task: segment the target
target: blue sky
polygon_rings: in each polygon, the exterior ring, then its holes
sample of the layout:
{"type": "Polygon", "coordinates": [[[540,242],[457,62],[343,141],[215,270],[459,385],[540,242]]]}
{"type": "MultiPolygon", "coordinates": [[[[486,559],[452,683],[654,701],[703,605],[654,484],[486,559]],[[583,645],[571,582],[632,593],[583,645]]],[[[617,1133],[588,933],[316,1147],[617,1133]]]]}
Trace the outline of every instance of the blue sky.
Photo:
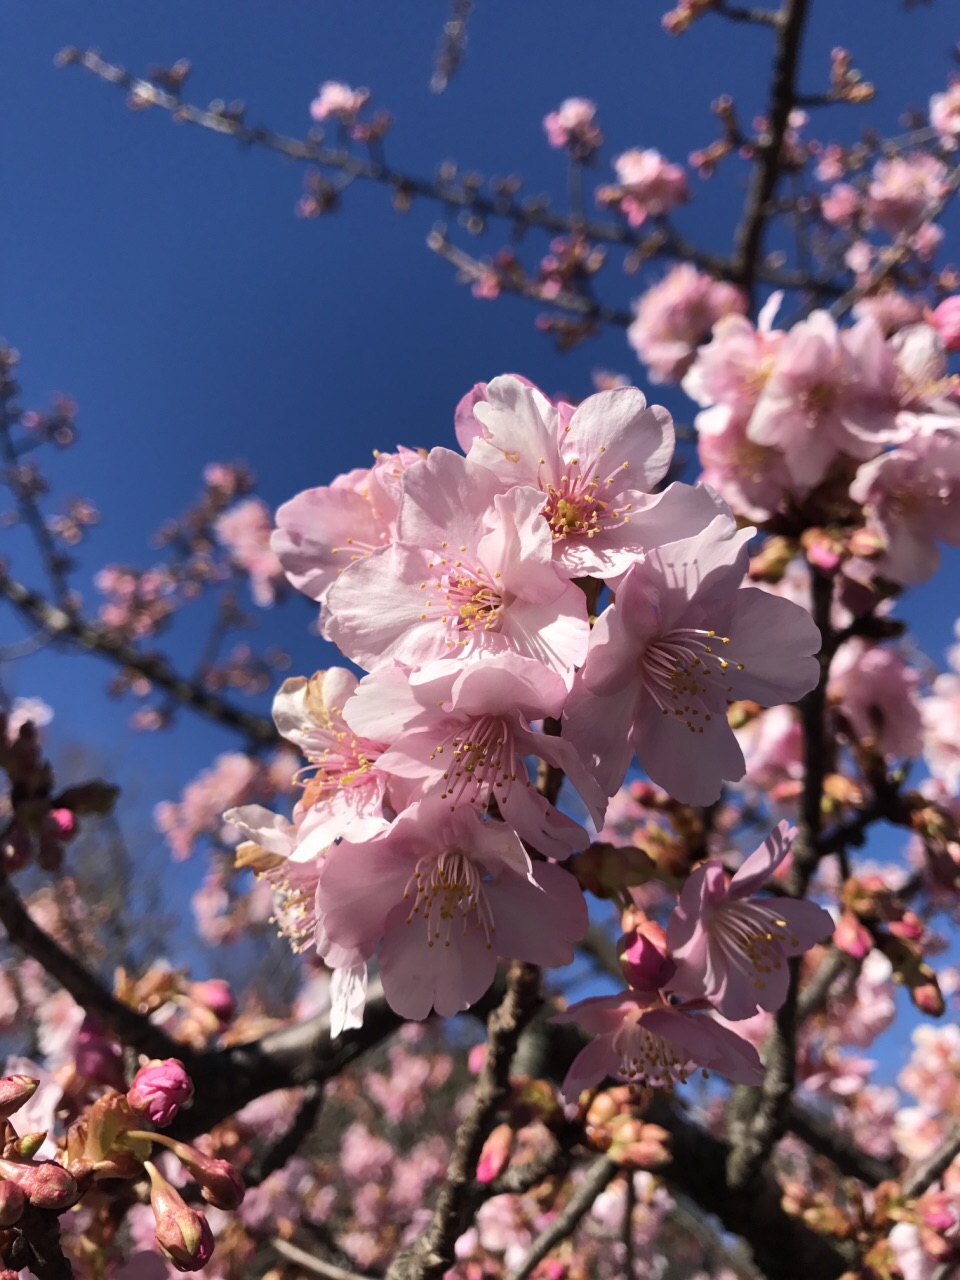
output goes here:
{"type": "MultiPolygon", "coordinates": [[[[317,85],[328,78],[366,85],[395,118],[386,153],[396,165],[428,174],[447,157],[486,174],[518,172],[528,193],[546,191],[562,202],[564,159],[544,145],[541,117],[568,95],[594,97],[608,141],[595,181],[609,180],[609,158],[632,145],[655,146],[676,161],[715,137],[710,99],[730,91],[746,122],[764,105],[771,34],[707,18],[678,41],[660,33],[662,0],[476,0],[466,61],[443,96],[427,88],[448,0],[204,0],[5,0],[1,35],[5,55],[0,91],[3,179],[0,185],[0,333],[21,350],[25,403],[42,403],[57,389],[79,400],[81,442],[51,467],[59,492],[92,496],[104,516],[85,553],[83,574],[108,559],[149,564],[148,536],[165,518],[189,504],[206,461],[245,459],[260,477],[260,491],[271,506],[397,444],[452,444],[452,407],[472,383],[508,369],[522,372],[547,389],[586,395],[595,367],[642,375],[620,331],[611,331],[564,357],[532,328],[536,308],[513,299],[479,304],[424,247],[425,235],[442,211],[421,202],[403,217],[390,212],[388,193],[371,186],[350,190],[340,214],[310,223],[293,217],[304,170],[267,153],[243,153],[231,141],[180,126],[158,112],[131,113],[119,93],[75,69],[55,70],[53,56],[63,44],[92,45],[135,72],[187,56],[195,66],[185,94],[191,101],[243,97],[251,120],[302,135],[317,85]]],[[[905,12],[899,0],[818,0],[804,65],[803,88],[823,88],[831,46],[844,43],[881,95],[868,109],[840,108],[823,117],[823,136],[850,141],[867,122],[894,133],[904,107],[922,107],[950,73],[949,51],[958,34],[953,6],[943,2],[905,12]]],[[[54,660],[48,655],[3,676],[17,693],[42,695],[55,706],[59,734],[92,739],[151,800],[169,796],[230,739],[185,714],[176,736],[129,738],[123,729],[131,706],[111,704],[100,694],[110,671],[89,659],[54,660]]],[[[745,174],[737,166],[710,185],[693,182],[695,201],[677,220],[687,234],[715,250],[727,247],[745,174]]],[[[937,658],[948,642],[957,601],[957,558],[951,557],[947,574],[906,604],[925,649],[937,658]]],[[[330,661],[307,632],[308,609],[294,607],[263,627],[295,652],[295,671],[330,661]]],[[[603,295],[623,305],[638,288],[611,264],[598,285],[603,295]]],[[[482,256],[506,242],[506,231],[496,228],[466,246],[482,256]]],[[[668,392],[661,397],[680,412],[685,402],[668,392]]],[[[190,653],[192,636],[180,637],[177,651],[190,653]]]]}

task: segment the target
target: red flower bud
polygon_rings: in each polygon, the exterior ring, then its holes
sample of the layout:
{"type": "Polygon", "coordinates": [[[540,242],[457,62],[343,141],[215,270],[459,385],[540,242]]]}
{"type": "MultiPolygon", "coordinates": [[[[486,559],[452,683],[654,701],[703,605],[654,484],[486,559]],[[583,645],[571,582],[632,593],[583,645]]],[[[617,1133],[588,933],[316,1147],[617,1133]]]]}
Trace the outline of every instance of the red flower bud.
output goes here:
{"type": "Polygon", "coordinates": [[[79,1199],[80,1193],[77,1183],[70,1173],[59,1164],[49,1161],[42,1162],[22,1161],[0,1158],[0,1178],[9,1180],[17,1184],[32,1204],[39,1208],[61,1211],[70,1207],[79,1199]]]}
{"type": "Polygon", "coordinates": [[[199,1271],[210,1259],[214,1250],[214,1240],[206,1217],[188,1207],[177,1192],[162,1176],[153,1164],[147,1160],[144,1166],[151,1180],[151,1203],[156,1221],[155,1236],[161,1252],[180,1271],[199,1271]]]}
{"type": "Polygon", "coordinates": [[[216,1208],[226,1211],[236,1210],[242,1202],[245,1192],[245,1187],[241,1176],[226,1160],[210,1157],[188,1144],[164,1142],[200,1186],[203,1199],[216,1208]]]}
{"type": "Polygon", "coordinates": [[[18,1074],[0,1078],[0,1117],[5,1117],[14,1113],[35,1093],[39,1083],[38,1079],[22,1074],[18,1074]]]}
{"type": "Polygon", "coordinates": [[[193,1085],[181,1061],[174,1058],[163,1060],[153,1060],[139,1070],[127,1095],[127,1101],[133,1110],[148,1117],[154,1123],[162,1127],[172,1122],[182,1104],[192,1097],[194,1090],[193,1085]]]}
{"type": "Polygon", "coordinates": [[[235,1001],[229,985],[225,980],[216,978],[194,983],[190,986],[190,995],[199,1003],[214,1013],[221,1024],[230,1023],[235,1013],[235,1001]]]}
{"type": "Polygon", "coordinates": [[[0,1228],[6,1228],[18,1222],[22,1215],[26,1202],[26,1197],[21,1187],[11,1180],[7,1179],[0,1179],[0,1228]]]}

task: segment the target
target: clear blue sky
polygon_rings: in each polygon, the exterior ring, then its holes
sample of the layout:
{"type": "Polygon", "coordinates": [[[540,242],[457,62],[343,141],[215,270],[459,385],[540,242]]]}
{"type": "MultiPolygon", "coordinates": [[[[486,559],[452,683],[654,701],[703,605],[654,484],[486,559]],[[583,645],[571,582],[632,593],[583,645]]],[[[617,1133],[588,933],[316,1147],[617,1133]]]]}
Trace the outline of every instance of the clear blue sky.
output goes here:
{"type": "MultiPolygon", "coordinates": [[[[609,158],[631,145],[655,146],[676,161],[715,137],[710,99],[730,91],[747,122],[765,102],[770,33],[709,18],[675,41],[660,32],[661,0],[476,0],[465,63],[443,96],[428,92],[434,52],[449,0],[82,0],[6,0],[1,19],[0,333],[21,350],[26,403],[39,403],[59,389],[79,400],[82,442],[53,469],[61,491],[89,494],[104,514],[85,554],[89,568],[110,559],[149,563],[148,534],[193,498],[205,462],[243,458],[255,469],[271,506],[398,443],[450,445],[452,407],[474,382],[505,370],[521,371],[546,388],[584,395],[597,366],[642,376],[620,330],[562,357],[533,328],[535,308],[517,300],[479,304],[423,246],[439,210],[422,203],[398,218],[381,188],[348,191],[343,212],[313,223],[293,217],[304,170],[267,153],[243,154],[231,141],[172,124],[164,114],[128,112],[119,93],[76,69],[55,70],[53,56],[63,44],[90,45],[136,72],[186,56],[195,64],[185,95],[192,101],[243,97],[251,120],[302,135],[318,83],[328,78],[366,85],[396,119],[386,155],[399,166],[429,174],[446,157],[487,174],[520,172],[529,191],[563,195],[564,159],[544,145],[541,117],[570,94],[595,98],[608,140],[596,181],[609,179],[609,158]]],[[[881,95],[868,109],[838,108],[824,117],[823,135],[849,141],[866,122],[893,133],[903,108],[923,106],[949,76],[957,8],[945,0],[905,13],[899,0],[816,0],[802,88],[822,89],[832,45],[845,44],[881,95]]],[[[109,705],[100,694],[109,672],[89,659],[54,662],[46,656],[8,676],[15,691],[51,700],[61,733],[90,737],[119,760],[150,800],[169,796],[229,739],[185,714],[176,737],[120,739],[131,704],[109,705]]],[[[677,220],[688,234],[716,250],[728,245],[742,170],[694,191],[698,198],[677,220]]],[[[958,608],[956,558],[945,581],[920,592],[912,609],[924,648],[939,658],[958,608]]],[[[281,636],[303,670],[330,661],[306,634],[307,610],[285,612],[281,636]]],[[[612,265],[598,287],[620,304],[638,290],[612,265]]],[[[502,245],[506,234],[497,228],[467,246],[482,255],[502,245]]]]}

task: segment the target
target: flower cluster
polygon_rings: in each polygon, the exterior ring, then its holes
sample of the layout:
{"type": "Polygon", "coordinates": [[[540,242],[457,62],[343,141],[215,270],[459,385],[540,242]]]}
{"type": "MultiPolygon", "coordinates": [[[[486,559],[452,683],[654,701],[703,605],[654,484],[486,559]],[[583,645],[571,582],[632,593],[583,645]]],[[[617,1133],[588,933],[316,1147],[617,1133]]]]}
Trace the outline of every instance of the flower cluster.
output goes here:
{"type": "MultiPolygon", "coordinates": [[[[285,682],[273,705],[277,727],[308,760],[292,822],[255,804],[226,815],[247,836],[237,858],[275,886],[281,925],[299,946],[313,943],[333,974],[334,1027],[358,1025],[368,963],[376,956],[387,1001],[406,1018],[454,1014],[476,1001],[490,985],[499,958],[563,967],[587,929],[587,909],[579,882],[560,863],[588,846],[635,753],[643,769],[683,804],[711,804],[745,766],[726,715],[729,700],[746,697],[764,705],[797,699],[817,682],[819,635],[804,609],[744,583],[751,530],[739,530],[727,506],[705,485],[662,484],[675,443],[670,416],[629,386],[599,392],[577,406],[552,401],[521,377],[503,375],[464,396],[454,420],[462,454],[443,448],[378,456],[374,465],[297,496],[279,509],[273,548],[295,586],[323,604],[321,632],[368,673],[360,679],[340,668],[285,682]]],[[[658,990],[644,1003],[643,1024],[682,1023],[687,1048],[718,1036],[735,1047],[696,1059],[744,1079],[753,1069],[752,1049],[716,1023],[674,1008],[658,990]]],[[[755,911],[773,942],[740,930],[748,967],[810,944],[800,926],[774,925],[755,911]]],[[[633,1075],[649,1074],[638,1057],[633,1075]]]]}

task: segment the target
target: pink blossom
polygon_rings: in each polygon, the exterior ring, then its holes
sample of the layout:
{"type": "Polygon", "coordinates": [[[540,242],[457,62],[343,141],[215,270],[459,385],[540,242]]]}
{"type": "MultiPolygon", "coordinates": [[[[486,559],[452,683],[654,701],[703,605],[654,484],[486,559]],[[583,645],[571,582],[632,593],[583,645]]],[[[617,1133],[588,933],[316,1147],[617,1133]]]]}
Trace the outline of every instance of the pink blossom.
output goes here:
{"type": "Polygon", "coordinates": [[[155,825],[166,837],[176,860],[188,858],[199,835],[221,829],[223,811],[231,806],[244,803],[255,791],[260,775],[259,763],[243,753],[232,752],[219,755],[213,765],[185,787],[179,802],[162,802],[154,808],[155,825]]]}
{"type": "Polygon", "coordinates": [[[942,162],[925,152],[916,152],[878,160],[875,165],[866,203],[867,214],[876,225],[893,237],[916,231],[945,191],[946,169],[942,162]]]}
{"type": "Polygon", "coordinates": [[[43,728],[50,724],[53,718],[53,711],[41,698],[32,698],[16,697],[13,701],[5,720],[8,743],[13,744],[16,740],[24,724],[30,724],[37,728],[43,728]]]}
{"type": "Polygon", "coordinates": [[[337,477],[331,485],[305,490],[278,508],[271,545],[292,585],[321,604],[336,578],[377,548],[388,545],[395,535],[402,474],[408,466],[421,460],[421,454],[401,447],[396,454],[379,454],[373,468],[360,468],[337,477]]]}
{"type": "Polygon", "coordinates": [[[249,805],[228,811],[223,817],[249,839],[238,848],[238,856],[246,865],[261,866],[259,874],[273,887],[276,898],[276,918],[280,931],[290,939],[297,951],[314,944],[319,955],[334,971],[331,983],[331,1036],[335,1038],[343,1029],[361,1026],[366,997],[367,973],[365,957],[353,947],[340,947],[329,938],[322,915],[318,910],[317,887],[322,861],[315,857],[306,861],[296,858],[300,845],[298,826],[289,822],[282,816],[256,805],[249,805]]]}
{"type": "Polygon", "coordinates": [[[921,701],[921,712],[924,728],[923,755],[932,775],[953,795],[960,793],[960,675],[949,672],[938,675],[934,681],[931,694],[921,701]]]}
{"type": "Polygon", "coordinates": [[[154,1059],[139,1069],[127,1094],[127,1101],[134,1110],[146,1116],[155,1124],[161,1127],[170,1124],[181,1106],[193,1096],[194,1087],[180,1059],[170,1058],[165,1060],[154,1059]]]}
{"type": "Polygon", "coordinates": [[[689,876],[667,924],[667,943],[677,968],[669,987],[685,996],[706,998],[726,1019],[751,1018],[760,1009],[774,1013],[786,998],[789,976],[787,957],[799,955],[833,933],[833,920],[822,908],[807,900],[765,899],[754,896],[789,853],[793,833],[784,821],[746,861],[729,881],[722,863],[713,860],[702,864],[689,876]]]}
{"type": "Polygon", "coordinates": [[[554,563],[563,577],[612,576],[624,571],[647,545],[692,534],[709,519],[703,493],[675,483],[661,495],[650,495],[667,471],[673,453],[674,435],[671,416],[659,406],[650,406],[637,388],[619,388],[589,396],[575,409],[563,403],[555,407],[538,389],[507,374],[487,384],[485,398],[474,405],[474,414],[485,430],[471,445],[469,458],[493,472],[504,485],[522,485],[538,489],[543,498],[542,514],[552,539],[554,563]]]}
{"type": "Polygon", "coordinates": [[[619,185],[598,188],[597,199],[599,205],[618,205],[632,226],[641,226],[649,216],[660,217],[690,198],[685,174],[681,166],[668,162],[655,150],[642,150],[634,148],[620,155],[613,162],[619,185]]]}
{"type": "Polygon", "coordinates": [[[940,136],[941,145],[948,149],[955,149],[960,143],[960,77],[953,77],[946,91],[931,96],[929,107],[930,123],[940,136]]]}
{"type": "Polygon", "coordinates": [[[218,518],[214,524],[214,531],[218,540],[229,552],[233,561],[250,576],[253,598],[257,604],[266,607],[274,603],[277,584],[285,578],[283,568],[270,546],[273,524],[267,507],[260,499],[250,498],[233,507],[218,518]]]}
{"type": "Polygon", "coordinates": [[[609,795],[619,788],[634,752],[650,778],[683,804],[710,804],[719,797],[723,780],[743,777],[745,762],[725,714],[728,699],[746,698],[766,705],[795,700],[817,683],[819,634],[806,611],[754,588],[740,588],[748,566],[751,529],[738,531],[731,517],[719,515],[698,535],[650,551],[616,585],[616,602],[602,613],[593,630],[586,664],[578,674],[564,711],[564,729],[609,795]]]}
{"type": "Polygon", "coordinates": [[[378,760],[386,744],[354,734],[343,715],[357,687],[357,678],[345,668],[334,667],[317,673],[308,680],[300,676],[284,681],[273,702],[273,716],[279,732],[300,749],[309,762],[302,772],[304,791],[294,811],[300,826],[294,860],[303,861],[316,857],[337,838],[365,839],[388,826],[383,810],[388,777],[378,760]]]}
{"type": "Polygon", "coordinates": [[[836,183],[821,199],[820,206],[824,219],[833,225],[843,227],[851,227],[859,212],[861,201],[860,195],[855,188],[848,183],[836,183]]]}
{"type": "Polygon", "coordinates": [[[854,639],[841,646],[829,667],[828,697],[839,705],[857,737],[876,746],[887,757],[914,757],[920,754],[922,743],[922,727],[918,698],[920,678],[917,671],[909,667],[895,650],[854,639]]]}
{"type": "Polygon", "coordinates": [[[916,437],[908,443],[861,465],[849,490],[853,500],[864,505],[869,528],[877,533],[884,545],[883,555],[876,561],[877,570],[887,579],[908,586],[930,577],[940,562],[935,540],[960,545],[960,434],[940,430],[916,437]]]}
{"type": "Polygon", "coordinates": [[[342,82],[328,81],[320,86],[319,95],[310,103],[310,114],[314,120],[320,122],[333,118],[348,126],[354,123],[359,112],[369,100],[370,92],[367,88],[354,89],[342,82]]]}
{"type": "Polygon", "coordinates": [[[843,334],[827,311],[816,311],[790,331],[777,352],[776,361],[748,424],[747,435],[757,443],[781,449],[795,483],[808,489],[822,480],[838,457],[845,454],[862,459],[873,457],[889,442],[899,438],[896,423],[896,368],[892,352],[886,345],[881,331],[868,317],[843,334]]]}
{"type": "Polygon", "coordinates": [[[628,330],[628,340],[642,362],[647,365],[652,382],[678,382],[691,363],[696,348],[722,315],[746,311],[746,299],[738,288],[701,273],[688,263],[682,263],[671,270],[661,282],[651,288],[634,304],[635,318],[628,330]]]}
{"type": "Polygon", "coordinates": [[[330,589],[324,632],[349,658],[370,670],[395,660],[414,668],[441,656],[464,657],[483,651],[512,651],[531,657],[567,676],[585,655],[589,629],[583,593],[560,576],[553,564],[553,542],[549,526],[540,517],[542,493],[521,485],[502,493],[503,484],[490,470],[444,449],[434,449],[428,458],[410,468],[405,475],[397,542],[360,561],[330,589]]]}
{"type": "Polygon", "coordinates": [[[596,106],[592,101],[581,98],[569,98],[562,102],[559,108],[545,116],[543,123],[549,145],[557,149],[568,149],[580,159],[586,159],[603,144],[603,135],[595,122],[596,106]]]}
{"type": "Polygon", "coordinates": [[[532,864],[518,836],[506,824],[482,819],[472,808],[424,800],[411,805],[385,834],[360,845],[344,840],[326,853],[320,871],[316,902],[332,941],[368,956],[378,949],[384,994],[393,1009],[407,1019],[424,1019],[433,1010],[450,1017],[477,1001],[493,980],[498,955],[553,967],[571,962],[574,943],[584,936],[588,922],[585,902],[574,877],[551,863],[532,864]]]}
{"type": "Polygon", "coordinates": [[[855,319],[861,319],[866,316],[871,316],[885,334],[890,335],[905,326],[915,324],[923,318],[924,312],[920,302],[895,289],[889,289],[884,292],[861,299],[852,308],[855,319]]]}
{"type": "Polygon", "coordinates": [[[659,994],[626,991],[616,995],[587,998],[551,1019],[561,1024],[575,1024],[595,1037],[573,1060],[561,1088],[566,1100],[574,1103],[583,1089],[600,1084],[607,1076],[649,1087],[668,1087],[685,1081],[701,1067],[717,1071],[737,1083],[756,1084],[762,1079],[763,1068],[754,1047],[708,1015],[696,1015],[697,1006],[667,1005],[659,994]]]}
{"type": "Polygon", "coordinates": [[[796,711],[788,706],[782,705],[768,709],[753,717],[734,731],[746,761],[746,770],[742,784],[748,794],[776,796],[778,788],[796,783],[803,775],[803,732],[796,711]]]}
{"type": "MultiPolygon", "coordinates": [[[[952,353],[960,352],[960,294],[954,294],[944,299],[933,311],[929,318],[931,324],[936,330],[948,351],[952,353]]],[[[960,96],[960,80],[957,80],[958,96],[960,96]]]]}
{"type": "Polygon", "coordinates": [[[356,733],[389,735],[393,744],[379,760],[381,769],[419,782],[421,796],[433,793],[452,804],[471,804],[483,811],[494,798],[502,818],[543,855],[560,859],[590,843],[584,829],[541,796],[528,777],[525,757],[535,755],[561,769],[587,804],[596,827],[601,825],[606,799],[570,744],[552,735],[532,732],[529,721],[559,715],[567,692],[563,678],[534,661],[508,652],[461,664],[444,661],[423,668],[412,680],[399,668],[382,668],[362,681],[344,713],[356,733]]]}

